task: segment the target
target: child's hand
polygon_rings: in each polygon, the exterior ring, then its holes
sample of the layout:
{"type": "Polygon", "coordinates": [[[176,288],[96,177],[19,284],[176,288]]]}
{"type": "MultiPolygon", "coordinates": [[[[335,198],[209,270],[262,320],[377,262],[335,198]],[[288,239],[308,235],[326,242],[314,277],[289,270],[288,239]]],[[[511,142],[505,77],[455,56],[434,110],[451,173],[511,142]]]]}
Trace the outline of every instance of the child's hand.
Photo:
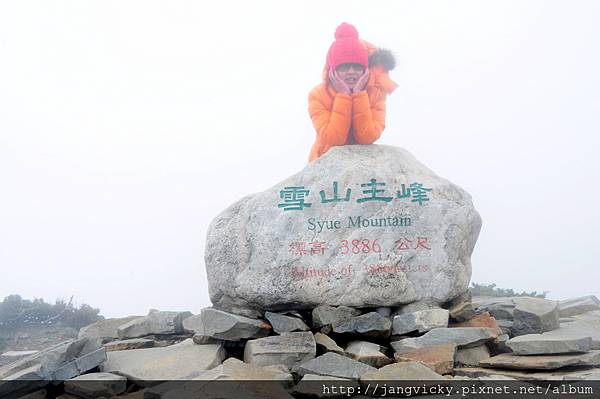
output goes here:
{"type": "Polygon", "coordinates": [[[356,85],[354,86],[353,91],[355,93],[360,91],[365,90],[369,77],[369,70],[370,69],[366,68],[363,74],[364,75],[361,75],[357,81],[356,85]]]}
{"type": "Polygon", "coordinates": [[[333,87],[336,91],[342,93],[350,95],[351,91],[348,85],[339,77],[337,73],[330,68],[329,71],[329,79],[333,87]]]}

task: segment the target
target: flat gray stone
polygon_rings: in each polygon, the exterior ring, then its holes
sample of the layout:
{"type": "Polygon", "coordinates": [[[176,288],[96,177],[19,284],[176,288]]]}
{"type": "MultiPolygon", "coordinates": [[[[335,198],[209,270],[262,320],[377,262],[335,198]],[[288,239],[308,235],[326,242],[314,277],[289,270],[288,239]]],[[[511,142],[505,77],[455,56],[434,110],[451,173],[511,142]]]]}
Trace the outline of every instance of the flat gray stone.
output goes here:
{"type": "Polygon", "coordinates": [[[132,339],[112,341],[103,345],[106,351],[107,352],[125,350],[137,349],[148,348],[154,347],[155,341],[151,339],[137,338],[132,339]]]}
{"type": "Polygon", "coordinates": [[[251,340],[246,343],[244,351],[244,362],[260,366],[265,366],[279,364],[283,364],[290,368],[297,364],[314,358],[316,354],[316,342],[311,332],[292,332],[279,335],[251,340]]]}
{"type": "Polygon", "coordinates": [[[237,341],[241,339],[248,339],[264,337],[268,335],[271,329],[271,325],[263,320],[253,319],[235,314],[230,313],[212,308],[203,308],[200,314],[204,331],[197,331],[198,334],[209,337],[231,341],[237,341]]]}
{"type": "Polygon", "coordinates": [[[183,320],[182,324],[184,332],[189,334],[200,333],[204,330],[202,323],[202,318],[201,314],[197,314],[189,317],[183,320]]]}
{"type": "Polygon", "coordinates": [[[220,380],[258,380],[262,381],[269,380],[276,380],[288,382],[290,386],[293,382],[293,377],[287,369],[283,370],[278,367],[267,366],[265,367],[254,364],[249,364],[241,361],[235,358],[228,358],[220,365],[208,371],[193,379],[196,380],[211,380],[215,381],[220,380]]]}
{"type": "Polygon", "coordinates": [[[357,379],[362,375],[368,372],[378,370],[375,368],[367,365],[344,356],[330,352],[328,352],[320,356],[296,367],[296,373],[303,377],[306,374],[312,374],[352,379],[357,379]]]}
{"type": "Polygon", "coordinates": [[[32,392],[46,384],[47,380],[68,380],[96,367],[106,360],[106,353],[101,344],[101,340],[93,338],[81,338],[83,339],[70,340],[54,345],[22,359],[0,368],[0,396],[11,394],[11,396],[26,394],[32,392]],[[15,380],[23,381],[23,384],[15,383],[15,380]]]}
{"type": "Polygon", "coordinates": [[[528,334],[515,337],[507,341],[506,344],[512,351],[516,355],[530,355],[553,354],[563,354],[583,352],[587,352],[591,350],[592,341],[591,337],[579,336],[562,336],[539,334],[528,334]]]}
{"type": "Polygon", "coordinates": [[[225,351],[222,345],[213,344],[205,345],[198,345],[193,343],[192,339],[188,339],[178,344],[166,347],[109,352],[107,361],[101,366],[101,371],[119,374],[125,376],[143,386],[151,385],[151,380],[167,380],[190,379],[198,376],[203,372],[219,365],[225,357],[225,351]]]}
{"type": "Polygon", "coordinates": [[[79,330],[78,338],[97,338],[101,339],[103,343],[113,340],[119,339],[118,330],[119,327],[136,319],[143,319],[145,316],[127,316],[129,317],[117,318],[112,318],[98,321],[87,326],[83,327],[79,330]]]}
{"type": "Polygon", "coordinates": [[[543,333],[547,336],[568,336],[575,337],[588,336],[592,338],[592,349],[600,349],[600,311],[596,310],[577,315],[570,316],[574,319],[574,321],[562,323],[558,329],[543,333]]]}
{"type": "Polygon", "coordinates": [[[476,314],[475,310],[470,302],[460,302],[448,309],[450,317],[457,322],[463,322],[467,321],[475,316],[476,314]]]}
{"type": "Polygon", "coordinates": [[[317,331],[314,335],[314,338],[317,346],[322,348],[326,352],[332,352],[340,354],[344,354],[344,350],[330,337],[317,331]]]}
{"type": "Polygon", "coordinates": [[[292,304],[299,309],[310,309],[322,304],[362,307],[396,306],[417,301],[431,301],[441,304],[467,290],[471,273],[471,255],[481,228],[481,218],[474,207],[470,195],[458,186],[437,175],[402,148],[384,144],[335,146],[294,175],[262,192],[245,196],[227,208],[212,221],[207,232],[205,259],[210,298],[216,308],[231,311],[240,307],[258,307],[271,311],[278,311],[292,304]],[[370,244],[352,247],[351,241],[363,236],[368,229],[370,244]],[[331,202],[334,182],[341,202],[331,202]],[[344,239],[351,243],[347,252],[338,248],[344,239]],[[377,245],[385,249],[386,260],[382,261],[377,245]],[[344,197],[348,188],[350,192],[347,202],[344,197]],[[331,228],[322,227],[328,221],[331,228]]]}
{"type": "Polygon", "coordinates": [[[107,356],[104,348],[102,348],[89,352],[78,357],[72,361],[65,364],[61,367],[54,371],[53,375],[55,380],[65,380],[72,378],[96,367],[101,364],[106,360],[107,356]]]}
{"type": "Polygon", "coordinates": [[[310,329],[304,322],[303,320],[296,317],[292,317],[284,315],[267,311],[265,313],[265,318],[268,320],[272,327],[274,332],[278,334],[289,332],[300,331],[309,331],[310,329]]]}
{"type": "Polygon", "coordinates": [[[512,329],[514,325],[514,323],[512,320],[500,319],[496,321],[499,328],[500,328],[503,333],[503,334],[510,335],[512,334],[512,329]]]}
{"type": "Polygon", "coordinates": [[[593,295],[587,296],[572,298],[565,300],[559,301],[559,309],[560,317],[566,317],[580,314],[600,309],[600,300],[593,295]]]}
{"type": "Polygon", "coordinates": [[[312,309],[312,324],[314,328],[319,328],[352,318],[361,314],[360,310],[345,306],[340,306],[336,307],[328,305],[322,305],[312,309]]]}
{"type": "Polygon", "coordinates": [[[435,328],[440,328],[448,326],[449,311],[445,309],[435,308],[395,316],[392,321],[392,334],[397,335],[401,335],[416,331],[423,333],[435,328]]]}
{"type": "Polygon", "coordinates": [[[125,377],[110,373],[89,373],[71,379],[64,382],[65,392],[73,394],[88,399],[93,399],[103,397],[110,397],[118,395],[126,391],[127,378],[125,377]]]}
{"type": "Polygon", "coordinates": [[[454,373],[455,377],[460,376],[464,376],[474,378],[494,377],[500,375],[506,377],[513,378],[520,381],[568,381],[583,380],[597,376],[598,370],[594,368],[584,369],[563,369],[542,371],[536,370],[523,370],[492,368],[472,367],[454,368],[454,373]]]}
{"type": "Polygon", "coordinates": [[[528,334],[540,333],[553,330],[559,328],[559,312],[558,301],[547,300],[541,298],[523,297],[516,300],[516,306],[513,313],[514,319],[514,324],[511,330],[513,336],[518,336],[528,334]]]}
{"type": "Polygon", "coordinates": [[[194,334],[193,339],[194,343],[201,345],[208,344],[219,344],[223,343],[227,341],[202,335],[200,334],[194,334]]]}
{"type": "Polygon", "coordinates": [[[452,343],[448,343],[444,344],[434,345],[393,354],[396,362],[413,361],[419,362],[437,373],[441,375],[451,373],[454,366],[454,361],[456,350],[456,344],[452,343]]]}
{"type": "Polygon", "coordinates": [[[356,340],[348,343],[344,351],[353,359],[371,366],[377,368],[394,362],[394,360],[387,357],[382,351],[384,348],[377,344],[369,342],[356,340]]]}
{"type": "Polygon", "coordinates": [[[508,334],[501,334],[489,344],[491,349],[493,349],[494,355],[501,353],[513,352],[512,351],[512,350],[506,346],[506,343],[510,338],[508,334]]]}
{"type": "Polygon", "coordinates": [[[548,369],[557,369],[569,366],[596,366],[600,365],[600,351],[589,351],[591,352],[580,354],[539,355],[524,355],[502,354],[480,361],[480,366],[486,367],[505,368],[527,370],[548,369]]]}
{"type": "Polygon", "coordinates": [[[172,381],[148,388],[144,398],[177,399],[196,398],[211,399],[235,398],[254,399],[292,399],[293,397],[286,392],[293,382],[293,377],[285,367],[271,366],[263,367],[247,364],[235,358],[229,358],[220,365],[210,370],[202,372],[199,376],[189,381],[172,381]],[[229,384],[220,381],[231,381],[229,384]]]}
{"type": "Polygon", "coordinates": [[[429,346],[448,343],[455,343],[459,349],[461,348],[478,346],[492,340],[498,336],[497,332],[493,328],[479,327],[458,327],[454,328],[438,328],[431,330],[422,336],[414,338],[409,338],[398,341],[391,342],[391,345],[395,351],[401,353],[410,350],[417,349],[429,346]]]}
{"type": "Polygon", "coordinates": [[[486,345],[481,345],[476,347],[458,349],[455,355],[455,362],[467,366],[479,366],[479,362],[486,359],[490,358],[490,351],[486,345]]]}
{"type": "Polygon", "coordinates": [[[38,352],[37,350],[32,350],[28,351],[10,351],[0,354],[0,367],[7,365],[21,359],[25,358],[34,354],[38,352]]]}
{"type": "Polygon", "coordinates": [[[483,297],[472,297],[471,303],[477,313],[485,312],[486,311],[500,323],[500,320],[507,320],[512,321],[513,319],[514,308],[516,307],[516,301],[519,297],[493,297],[489,298],[483,297]]]}
{"type": "Polygon", "coordinates": [[[146,317],[142,318],[138,318],[130,321],[118,327],[117,331],[120,339],[135,338],[151,335],[176,334],[181,334],[185,332],[182,323],[184,319],[192,316],[192,312],[160,311],[152,309],[146,317]]]}
{"type": "Polygon", "coordinates": [[[442,375],[436,373],[428,367],[418,362],[412,361],[407,361],[388,365],[376,370],[362,374],[360,377],[360,382],[379,381],[406,380],[418,380],[441,381],[447,381],[442,375]]]}
{"type": "Polygon", "coordinates": [[[387,318],[382,316],[376,312],[371,312],[342,321],[337,322],[332,324],[333,331],[337,333],[343,333],[358,334],[373,337],[387,338],[390,334],[392,322],[387,318]]]}

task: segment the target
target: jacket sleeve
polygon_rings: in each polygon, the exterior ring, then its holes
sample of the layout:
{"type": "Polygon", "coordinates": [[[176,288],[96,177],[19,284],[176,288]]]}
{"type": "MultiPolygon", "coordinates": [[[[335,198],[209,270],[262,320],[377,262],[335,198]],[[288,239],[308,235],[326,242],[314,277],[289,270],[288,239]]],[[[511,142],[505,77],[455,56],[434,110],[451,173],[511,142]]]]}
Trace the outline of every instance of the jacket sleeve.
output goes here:
{"type": "Polygon", "coordinates": [[[327,144],[331,146],[338,145],[345,145],[352,120],[352,100],[351,96],[343,93],[336,93],[331,110],[330,111],[320,98],[318,91],[312,90],[309,95],[309,113],[317,133],[317,140],[322,145],[327,144]]]}
{"type": "Polygon", "coordinates": [[[377,140],[380,136],[385,127],[385,115],[386,109],[385,100],[385,95],[379,95],[372,105],[371,101],[366,91],[362,91],[352,94],[353,106],[353,117],[354,135],[355,141],[359,144],[371,144],[377,140]]]}

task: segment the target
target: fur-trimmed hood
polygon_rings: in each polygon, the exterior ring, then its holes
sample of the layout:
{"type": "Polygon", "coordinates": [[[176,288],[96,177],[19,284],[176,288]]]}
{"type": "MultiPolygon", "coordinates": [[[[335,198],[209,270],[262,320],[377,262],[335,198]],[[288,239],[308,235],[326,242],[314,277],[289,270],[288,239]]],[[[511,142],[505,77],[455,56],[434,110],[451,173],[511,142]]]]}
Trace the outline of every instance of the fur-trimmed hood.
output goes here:
{"type": "Polygon", "coordinates": [[[387,49],[382,48],[378,48],[368,55],[368,63],[369,69],[377,65],[381,65],[386,73],[394,69],[396,65],[396,61],[395,57],[391,51],[387,49]]]}

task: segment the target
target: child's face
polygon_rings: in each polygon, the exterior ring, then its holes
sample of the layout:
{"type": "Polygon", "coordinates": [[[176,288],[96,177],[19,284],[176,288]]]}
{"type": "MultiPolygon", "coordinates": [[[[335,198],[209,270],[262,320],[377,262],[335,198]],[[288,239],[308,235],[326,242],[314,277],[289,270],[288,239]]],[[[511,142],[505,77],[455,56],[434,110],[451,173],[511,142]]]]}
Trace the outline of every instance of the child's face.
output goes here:
{"type": "Polygon", "coordinates": [[[359,64],[349,63],[339,64],[336,70],[337,73],[344,82],[352,89],[356,84],[359,78],[364,72],[364,67],[359,64]]]}

